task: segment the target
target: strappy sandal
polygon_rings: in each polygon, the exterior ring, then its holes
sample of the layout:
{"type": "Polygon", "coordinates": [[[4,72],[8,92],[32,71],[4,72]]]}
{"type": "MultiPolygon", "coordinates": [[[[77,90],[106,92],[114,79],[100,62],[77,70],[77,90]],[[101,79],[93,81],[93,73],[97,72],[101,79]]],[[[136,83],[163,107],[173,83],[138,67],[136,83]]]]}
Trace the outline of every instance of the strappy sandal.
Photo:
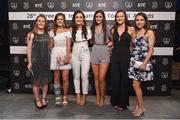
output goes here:
{"type": "Polygon", "coordinates": [[[67,96],[64,96],[63,99],[63,104],[64,106],[68,104],[67,96]]]}

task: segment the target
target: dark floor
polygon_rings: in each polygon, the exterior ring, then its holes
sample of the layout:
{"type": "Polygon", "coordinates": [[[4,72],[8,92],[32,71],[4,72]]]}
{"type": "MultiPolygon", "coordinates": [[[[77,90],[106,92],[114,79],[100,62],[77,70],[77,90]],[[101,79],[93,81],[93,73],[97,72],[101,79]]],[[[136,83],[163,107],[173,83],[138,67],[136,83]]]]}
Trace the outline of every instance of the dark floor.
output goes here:
{"type": "MultiPolygon", "coordinates": [[[[61,107],[55,107],[53,98],[53,94],[48,96],[49,104],[47,108],[43,110],[37,110],[34,105],[33,103],[32,94],[18,94],[6,93],[5,91],[1,91],[0,94],[0,119],[127,119],[127,118],[131,119],[136,118],[131,115],[131,111],[135,103],[134,102],[134,97],[130,97],[130,105],[129,110],[122,111],[120,112],[111,107],[109,103],[109,96],[106,96],[106,103],[104,107],[103,108],[99,108],[94,105],[95,97],[96,96],[88,96],[87,100],[87,104],[83,107],[76,105],[75,98],[74,96],[69,96],[69,102],[67,106],[61,107]]],[[[145,107],[146,109],[145,114],[139,119],[180,119],[180,90],[173,90],[172,92],[172,96],[166,97],[145,97],[145,107]]]]}

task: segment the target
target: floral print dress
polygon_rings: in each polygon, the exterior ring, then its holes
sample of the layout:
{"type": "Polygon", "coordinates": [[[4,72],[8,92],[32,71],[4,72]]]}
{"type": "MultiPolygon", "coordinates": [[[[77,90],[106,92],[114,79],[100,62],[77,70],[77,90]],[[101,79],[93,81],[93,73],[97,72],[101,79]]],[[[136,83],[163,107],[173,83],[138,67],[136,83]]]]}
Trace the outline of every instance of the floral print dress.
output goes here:
{"type": "Polygon", "coordinates": [[[128,71],[129,78],[135,80],[145,81],[149,81],[153,80],[154,76],[152,69],[153,70],[152,66],[151,65],[150,70],[151,71],[141,71],[138,69],[134,67],[134,65],[135,61],[139,61],[143,62],[145,58],[148,53],[148,41],[146,36],[145,35],[141,37],[137,38],[136,36],[133,43],[134,44],[134,48],[131,55],[130,63],[130,67],[128,71]]]}

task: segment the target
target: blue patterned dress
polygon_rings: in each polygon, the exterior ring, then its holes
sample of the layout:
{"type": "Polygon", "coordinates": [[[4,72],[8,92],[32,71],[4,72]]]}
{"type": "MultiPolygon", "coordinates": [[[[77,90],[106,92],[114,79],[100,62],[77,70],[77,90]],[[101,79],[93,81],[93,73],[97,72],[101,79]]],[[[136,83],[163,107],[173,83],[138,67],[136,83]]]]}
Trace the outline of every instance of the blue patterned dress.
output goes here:
{"type": "Polygon", "coordinates": [[[130,67],[128,71],[129,78],[135,80],[145,81],[149,81],[153,80],[154,75],[152,69],[153,71],[153,69],[151,65],[150,71],[140,71],[139,69],[132,67],[134,66],[134,62],[135,60],[140,61],[142,61],[143,62],[145,58],[148,53],[148,41],[146,36],[145,35],[139,38],[136,37],[134,40],[133,45],[134,43],[134,48],[131,56],[130,63],[130,67]]]}

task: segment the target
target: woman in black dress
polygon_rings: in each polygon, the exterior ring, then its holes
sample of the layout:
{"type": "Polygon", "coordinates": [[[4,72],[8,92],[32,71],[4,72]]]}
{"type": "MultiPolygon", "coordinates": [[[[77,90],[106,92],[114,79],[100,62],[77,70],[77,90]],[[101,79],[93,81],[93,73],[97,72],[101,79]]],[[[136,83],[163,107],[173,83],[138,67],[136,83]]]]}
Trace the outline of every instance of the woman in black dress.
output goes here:
{"type": "Polygon", "coordinates": [[[47,31],[47,23],[46,19],[44,15],[38,15],[35,21],[35,25],[34,29],[30,32],[28,33],[27,38],[27,53],[28,63],[27,67],[30,72],[31,72],[32,76],[33,92],[35,100],[35,104],[38,109],[41,109],[46,107],[47,106],[46,99],[48,88],[48,82],[50,79],[50,75],[51,73],[49,67],[50,50],[49,47],[49,39],[50,39],[49,35],[47,31]],[[42,96],[41,98],[39,92],[40,86],[41,84],[42,86],[42,96]]]}
{"type": "Polygon", "coordinates": [[[133,28],[128,25],[130,25],[126,15],[125,11],[122,10],[118,10],[115,15],[115,23],[111,31],[112,35],[113,42],[112,55],[110,63],[110,68],[111,86],[111,98],[110,103],[111,101],[112,106],[119,110],[123,110],[128,108],[126,107],[129,106],[129,84],[128,71],[130,60],[130,46],[131,40],[134,34],[134,30],[133,28]]]}

